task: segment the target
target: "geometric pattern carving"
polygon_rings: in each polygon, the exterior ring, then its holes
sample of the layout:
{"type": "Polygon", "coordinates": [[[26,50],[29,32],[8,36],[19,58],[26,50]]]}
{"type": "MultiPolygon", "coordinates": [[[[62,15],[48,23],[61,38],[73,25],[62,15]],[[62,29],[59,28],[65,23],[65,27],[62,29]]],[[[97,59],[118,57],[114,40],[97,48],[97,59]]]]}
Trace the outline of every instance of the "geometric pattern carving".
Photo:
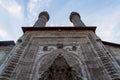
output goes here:
{"type": "Polygon", "coordinates": [[[76,46],[72,46],[72,50],[76,51],[77,49],[77,47],[76,46]]]}
{"type": "Polygon", "coordinates": [[[44,46],[43,49],[43,51],[48,51],[48,46],[44,46]]]}
{"type": "Polygon", "coordinates": [[[78,76],[75,70],[71,69],[73,68],[69,66],[64,57],[60,54],[59,54],[52,64],[41,76],[42,77],[38,79],[41,80],[82,80],[81,76],[78,76]]]}
{"type": "Polygon", "coordinates": [[[63,48],[63,44],[62,43],[58,43],[57,46],[58,49],[62,49],[63,48]]]}

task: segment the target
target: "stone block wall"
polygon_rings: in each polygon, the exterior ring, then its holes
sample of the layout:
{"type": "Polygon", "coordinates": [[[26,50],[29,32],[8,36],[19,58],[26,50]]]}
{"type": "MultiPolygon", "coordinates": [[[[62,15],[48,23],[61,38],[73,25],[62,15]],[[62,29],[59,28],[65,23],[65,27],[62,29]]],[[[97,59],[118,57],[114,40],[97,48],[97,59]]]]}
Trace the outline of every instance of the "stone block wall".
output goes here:
{"type": "Polygon", "coordinates": [[[0,66],[8,56],[10,52],[14,46],[15,45],[10,45],[4,46],[5,45],[1,46],[0,47],[0,66]]]}
{"type": "Polygon", "coordinates": [[[120,47],[118,46],[106,45],[105,44],[106,47],[112,55],[116,60],[120,66],[120,47]]]}

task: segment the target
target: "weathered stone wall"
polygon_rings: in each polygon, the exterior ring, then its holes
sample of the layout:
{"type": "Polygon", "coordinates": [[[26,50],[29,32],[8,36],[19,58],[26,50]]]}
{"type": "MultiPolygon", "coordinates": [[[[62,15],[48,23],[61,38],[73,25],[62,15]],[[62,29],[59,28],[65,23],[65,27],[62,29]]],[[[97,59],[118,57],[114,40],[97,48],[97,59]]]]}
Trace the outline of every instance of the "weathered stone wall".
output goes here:
{"type": "MultiPolygon", "coordinates": [[[[22,38],[22,39],[16,46],[12,52],[11,51],[12,54],[4,66],[5,66],[1,74],[0,79],[17,80],[36,80],[40,79],[41,80],[41,76],[46,76],[49,74],[45,75],[44,74],[51,66],[56,58],[59,54],[63,56],[70,67],[73,69],[71,74],[76,74],[74,78],[77,78],[83,80],[110,80],[119,79],[119,73],[118,73],[120,70],[117,68],[114,59],[113,61],[110,55],[109,57],[109,54],[106,49],[105,50],[101,41],[95,34],[93,31],[84,31],[72,30],[68,31],[62,30],[54,30],[48,31],[42,30],[44,31],[32,31],[26,32],[22,38]]],[[[48,80],[50,79],[45,79],[48,80]]],[[[77,79],[72,79],[75,80],[77,79]]]]}
{"type": "Polygon", "coordinates": [[[0,47],[0,65],[3,63],[6,58],[6,56],[7,58],[10,52],[14,46],[15,45],[11,45],[3,46],[5,45],[1,46],[0,47]]]}
{"type": "Polygon", "coordinates": [[[120,47],[118,46],[105,45],[111,53],[118,63],[120,66],[120,47]]]}

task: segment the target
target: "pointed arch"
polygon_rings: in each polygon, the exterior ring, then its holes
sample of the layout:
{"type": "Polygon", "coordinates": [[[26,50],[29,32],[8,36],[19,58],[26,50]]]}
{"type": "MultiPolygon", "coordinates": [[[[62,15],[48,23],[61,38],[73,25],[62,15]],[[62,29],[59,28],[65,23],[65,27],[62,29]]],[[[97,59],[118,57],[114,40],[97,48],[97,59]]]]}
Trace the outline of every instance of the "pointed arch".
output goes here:
{"type": "Polygon", "coordinates": [[[36,67],[35,70],[36,68],[35,72],[36,70],[36,75],[40,75],[36,77],[40,77],[38,78],[42,77],[42,73],[43,74],[47,71],[49,71],[49,69],[51,66],[55,61],[55,60],[58,56],[59,55],[63,56],[66,62],[69,66],[70,67],[71,67],[73,71],[75,71],[78,76],[86,77],[85,72],[82,71],[85,71],[84,67],[82,66],[84,66],[81,59],[75,54],[67,51],[63,49],[57,49],[51,52],[52,53],[45,54],[38,59],[36,63],[36,67]]]}

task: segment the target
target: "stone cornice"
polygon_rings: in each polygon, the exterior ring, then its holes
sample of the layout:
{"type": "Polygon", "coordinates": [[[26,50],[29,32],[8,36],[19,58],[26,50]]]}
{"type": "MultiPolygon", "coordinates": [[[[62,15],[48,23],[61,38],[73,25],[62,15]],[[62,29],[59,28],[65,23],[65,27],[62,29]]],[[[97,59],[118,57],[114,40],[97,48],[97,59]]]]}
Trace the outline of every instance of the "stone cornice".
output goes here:
{"type": "Polygon", "coordinates": [[[72,27],[66,26],[68,27],[64,26],[66,27],[58,27],[54,26],[56,27],[22,27],[23,33],[25,33],[27,31],[47,31],[52,30],[50,31],[59,30],[57,31],[64,30],[68,30],[66,31],[70,30],[69,31],[73,30],[86,31],[91,31],[95,32],[96,31],[96,27],[95,26],[91,26],[81,27],[72,27]]]}

